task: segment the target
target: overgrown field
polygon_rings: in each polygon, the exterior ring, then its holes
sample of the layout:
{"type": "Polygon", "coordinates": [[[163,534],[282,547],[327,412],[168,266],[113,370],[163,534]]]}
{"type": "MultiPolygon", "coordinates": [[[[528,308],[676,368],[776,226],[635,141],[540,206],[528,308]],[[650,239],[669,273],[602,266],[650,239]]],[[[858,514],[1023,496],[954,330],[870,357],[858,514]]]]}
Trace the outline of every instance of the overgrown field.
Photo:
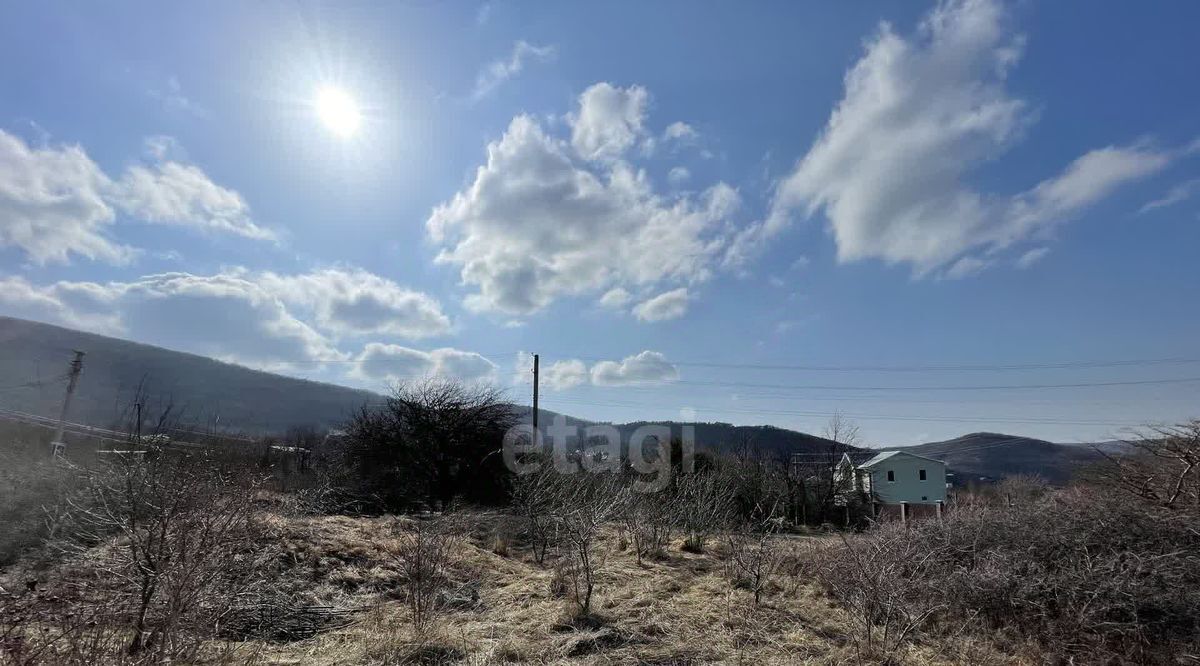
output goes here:
{"type": "MultiPolygon", "coordinates": [[[[306,607],[346,610],[315,635],[295,640],[270,636],[270,630],[234,641],[211,640],[192,657],[198,662],[295,664],[496,663],[552,664],[861,663],[854,626],[844,610],[804,576],[800,558],[828,536],[781,536],[780,556],[759,605],[754,603],[753,592],[729,570],[729,546],[720,539],[704,554],[687,553],[676,540],[662,556],[639,560],[614,526],[604,529],[597,547],[605,561],[599,568],[594,612],[581,617],[565,586],[553,548],[542,565],[535,562],[528,544],[518,537],[519,520],[498,513],[471,513],[454,517],[455,533],[439,590],[437,617],[419,635],[412,622],[403,559],[405,540],[417,522],[436,523],[446,518],[306,516],[288,510],[286,501],[263,497],[257,561],[265,563],[270,576],[262,581],[282,603],[272,611],[277,626],[288,626],[288,611],[300,616],[306,607]]],[[[95,553],[44,571],[12,570],[5,578],[5,589],[19,589],[23,578],[42,581],[36,593],[44,600],[45,619],[52,621],[64,598],[80,599],[106,584],[89,564],[104,559],[95,553]]],[[[989,645],[959,636],[953,640],[923,640],[909,643],[889,656],[893,663],[1014,663],[1014,658],[989,645]]],[[[109,659],[136,661],[116,650],[109,659]]],[[[53,664],[53,652],[41,656],[53,664]]]]}

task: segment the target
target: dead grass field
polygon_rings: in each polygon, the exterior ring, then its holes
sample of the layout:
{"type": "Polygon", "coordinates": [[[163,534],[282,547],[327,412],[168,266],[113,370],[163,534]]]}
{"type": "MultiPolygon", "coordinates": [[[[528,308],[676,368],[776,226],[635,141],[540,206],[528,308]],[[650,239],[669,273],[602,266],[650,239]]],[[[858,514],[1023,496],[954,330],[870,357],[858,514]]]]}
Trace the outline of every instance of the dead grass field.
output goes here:
{"type": "MultiPolygon", "coordinates": [[[[600,574],[595,619],[573,621],[570,601],[553,593],[553,564],[537,565],[524,548],[505,539],[509,518],[496,515],[473,515],[468,536],[456,545],[450,594],[453,605],[424,640],[416,640],[407,621],[407,607],[397,596],[397,571],[389,555],[392,530],[411,518],[269,517],[273,537],[268,548],[278,548],[284,574],[280,583],[313,604],[363,609],[351,625],[290,644],[245,644],[242,649],[271,664],[382,664],[405,663],[520,664],[848,664],[887,660],[856,653],[844,613],[805,582],[782,576],[772,582],[761,606],[754,606],[750,591],[732,588],[724,573],[721,547],[700,555],[681,552],[675,542],[668,558],[637,563],[632,552],[620,550],[616,531],[606,532],[602,545],[608,557],[600,574]]],[[[957,641],[951,651],[941,642],[909,645],[890,664],[1016,663],[991,647],[957,641]]],[[[804,538],[790,540],[792,549],[803,547],[804,538]]]]}
{"type": "MultiPolygon", "coordinates": [[[[271,564],[271,590],[297,606],[319,606],[351,611],[347,624],[292,643],[253,639],[212,646],[213,663],[304,664],[641,664],[645,665],[726,664],[997,664],[1034,663],[964,636],[922,637],[891,655],[863,654],[856,649],[850,621],[842,610],[807,581],[781,572],[768,585],[761,605],[754,605],[752,591],[733,587],[725,571],[725,548],[716,540],[706,554],[683,553],[677,538],[665,558],[637,560],[631,549],[622,549],[616,528],[606,529],[600,542],[604,556],[591,617],[581,620],[572,613],[575,604],[555,589],[554,551],[543,566],[535,563],[527,546],[510,537],[519,531],[513,517],[475,512],[461,517],[463,537],[454,543],[446,608],[423,639],[414,636],[395,552],[398,533],[413,525],[412,517],[305,516],[270,510],[262,517],[265,527],[260,552],[271,564]]],[[[54,588],[56,581],[87,580],[87,558],[65,562],[36,574],[46,588],[54,588]]],[[[790,557],[799,557],[821,537],[784,537],[790,557]]],[[[26,574],[9,570],[8,582],[26,574]]]]}

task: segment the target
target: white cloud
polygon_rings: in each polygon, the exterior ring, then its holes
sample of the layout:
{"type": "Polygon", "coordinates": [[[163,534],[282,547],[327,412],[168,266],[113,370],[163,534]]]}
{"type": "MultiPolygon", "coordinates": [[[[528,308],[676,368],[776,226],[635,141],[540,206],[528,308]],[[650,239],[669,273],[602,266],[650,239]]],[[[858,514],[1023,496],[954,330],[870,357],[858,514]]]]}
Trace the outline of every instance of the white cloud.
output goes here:
{"type": "Polygon", "coordinates": [[[572,358],[571,360],[556,361],[539,372],[549,387],[556,390],[566,390],[587,383],[590,377],[585,362],[572,358]]]}
{"type": "Polygon", "coordinates": [[[394,282],[360,269],[348,268],[331,268],[298,275],[281,275],[269,272],[253,277],[257,282],[287,303],[300,306],[313,312],[316,325],[325,330],[344,335],[392,335],[414,339],[448,334],[451,329],[450,319],[444,314],[438,301],[429,295],[402,287],[394,282]]]}
{"type": "Polygon", "coordinates": [[[625,289],[621,287],[616,287],[604,293],[598,301],[601,306],[616,309],[622,308],[631,300],[631,294],[625,289]]]}
{"type": "Polygon", "coordinates": [[[1146,203],[1138,212],[1142,214],[1158,209],[1171,206],[1185,201],[1200,190],[1200,177],[1178,184],[1173,187],[1162,197],[1146,203]]]}
{"type": "MultiPolygon", "coordinates": [[[[488,145],[487,163],[478,168],[473,182],[450,200],[436,207],[426,223],[432,241],[442,246],[437,262],[458,266],[463,284],[478,289],[465,300],[469,308],[523,315],[537,311],[560,297],[606,292],[616,287],[653,286],[663,282],[688,283],[703,281],[711,275],[711,265],[723,242],[724,225],[740,203],[737,192],[720,182],[699,195],[681,194],[668,198],[654,191],[645,172],[623,162],[582,163],[565,141],[548,135],[534,118],[525,115],[515,117],[502,138],[488,145]]],[[[607,153],[607,146],[627,143],[606,132],[584,132],[590,139],[580,139],[581,119],[576,122],[576,139],[591,155],[607,153]]]]}
{"type": "Polygon", "coordinates": [[[690,177],[690,171],[686,168],[681,166],[677,166],[670,169],[667,177],[669,182],[677,186],[686,182],[690,177]]]}
{"type": "Polygon", "coordinates": [[[79,146],[31,148],[19,138],[0,130],[0,246],[16,246],[39,264],[51,261],[66,262],[72,254],[113,263],[125,263],[133,257],[134,250],[110,239],[106,232],[116,215],[103,196],[110,185],[108,178],[79,146]]]}
{"type": "Polygon", "coordinates": [[[632,311],[638,319],[647,322],[655,322],[679,318],[686,313],[689,302],[689,294],[686,286],[659,294],[635,306],[632,311]]]}
{"type": "Polygon", "coordinates": [[[610,361],[601,361],[592,366],[590,373],[593,384],[601,386],[620,386],[650,382],[666,382],[679,380],[679,370],[665,359],[664,355],[658,352],[647,350],[636,355],[627,357],[620,362],[610,361]]]}
{"type": "Polygon", "coordinates": [[[767,240],[787,227],[797,212],[810,216],[822,210],[829,222],[840,262],[878,257],[888,263],[908,263],[918,276],[946,266],[959,266],[957,273],[975,266],[965,255],[978,251],[993,253],[1040,233],[1102,199],[1118,186],[1160,170],[1171,156],[1144,146],[1102,148],[1081,156],[1062,173],[1010,198],[980,193],[965,185],[971,171],[1003,154],[1035,119],[1028,102],[1011,96],[1005,88],[1006,74],[1020,56],[1024,38],[1011,32],[1003,7],[991,0],[964,0],[941,4],[924,19],[914,37],[902,37],[885,23],[845,78],[845,93],[816,143],[779,184],[766,220],[743,231],[725,257],[729,265],[741,264],[767,240]]]}
{"type": "Polygon", "coordinates": [[[121,335],[124,331],[119,314],[112,311],[116,295],[102,285],[84,282],[59,282],[44,287],[32,284],[20,276],[0,277],[0,308],[7,315],[40,321],[49,322],[106,334],[121,335]]]}
{"type": "MultiPolygon", "coordinates": [[[[530,60],[544,62],[552,60],[556,54],[556,49],[552,46],[536,46],[522,40],[515,43],[512,53],[507,60],[498,60],[490,63],[478,74],[474,90],[472,94],[473,99],[478,100],[487,95],[508,80],[519,74],[530,60]]],[[[484,15],[487,8],[486,4],[480,11],[480,16],[484,15]]]]}
{"type": "Polygon", "coordinates": [[[572,143],[579,155],[588,160],[613,160],[622,156],[644,133],[644,122],[649,95],[645,88],[636,85],[628,88],[618,88],[604,81],[591,86],[580,95],[578,112],[568,118],[572,128],[572,143]]]}
{"type": "Polygon", "coordinates": [[[1029,250],[1022,254],[1016,262],[1016,267],[1020,269],[1025,269],[1031,267],[1046,256],[1050,250],[1048,247],[1038,247],[1029,250]]]}
{"type": "MultiPolygon", "coordinates": [[[[194,166],[168,160],[150,166],[134,165],[116,182],[103,172],[79,146],[52,146],[32,148],[19,138],[0,130],[0,246],[18,247],[37,263],[69,261],[72,255],[118,264],[129,262],[137,251],[112,239],[108,234],[119,210],[141,221],[190,226],[260,239],[269,239],[275,236],[250,220],[248,207],[238,193],[213,183],[204,172],[194,166]]],[[[165,137],[153,137],[147,148],[164,156],[170,147],[165,137]]]]}
{"type": "Polygon", "coordinates": [[[41,287],[24,284],[23,289],[6,292],[0,303],[9,313],[115,335],[127,336],[138,341],[209,356],[264,369],[310,368],[315,363],[345,358],[323,335],[293,315],[279,298],[237,271],[204,276],[181,273],[151,274],[130,282],[91,283],[62,281],[41,287]]]}
{"type": "Polygon", "coordinates": [[[257,225],[250,219],[248,206],[239,193],[215,184],[199,167],[166,160],[150,167],[139,165],[129,168],[113,189],[111,198],[113,203],[129,214],[144,221],[185,226],[261,240],[272,240],[276,238],[273,232],[257,225]]]}
{"type": "Polygon", "coordinates": [[[452,348],[440,348],[428,352],[398,345],[373,342],[367,344],[355,360],[355,372],[360,378],[401,382],[437,377],[475,382],[490,382],[495,380],[497,365],[479,354],[452,348]]]}

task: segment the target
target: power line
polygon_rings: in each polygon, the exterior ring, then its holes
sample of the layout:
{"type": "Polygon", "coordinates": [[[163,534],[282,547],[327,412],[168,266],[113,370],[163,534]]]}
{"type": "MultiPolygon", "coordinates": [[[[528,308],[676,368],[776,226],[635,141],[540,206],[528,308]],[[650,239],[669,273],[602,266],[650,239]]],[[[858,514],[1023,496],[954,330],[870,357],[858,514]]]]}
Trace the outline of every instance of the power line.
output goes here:
{"type": "MultiPolygon", "coordinates": [[[[1105,360],[1003,364],[943,364],[921,365],[798,365],[726,363],[701,361],[684,361],[668,360],[670,364],[677,366],[732,369],[831,372],[930,372],[953,371],[1005,371],[1047,369],[1097,368],[1200,363],[1200,358],[1158,358],[1154,359],[1105,360]]],[[[614,360],[578,355],[563,355],[560,357],[595,362],[614,360]]]]}
{"type": "MultiPolygon", "coordinates": [[[[1133,422],[1083,419],[1031,418],[955,416],[882,415],[878,414],[846,414],[851,418],[866,420],[901,421],[922,421],[960,423],[971,423],[976,422],[1045,425],[1083,425],[1122,426],[1137,425],[1133,422]]],[[[768,415],[819,417],[829,416],[829,412],[803,410],[767,409],[742,409],[734,407],[717,407],[701,405],[687,405],[692,409],[763,416],[768,415]]],[[[679,407],[648,404],[644,402],[632,402],[577,400],[559,397],[551,400],[554,404],[603,406],[616,407],[649,407],[661,409],[676,409],[679,407]]]]}
{"type": "Polygon", "coordinates": [[[1122,386],[1172,384],[1200,382],[1200,377],[1180,378],[1063,383],[1053,384],[960,385],[912,386],[867,386],[845,385],[794,385],[733,382],[674,380],[650,380],[637,383],[644,386],[652,385],[657,386],[682,385],[687,386],[716,386],[734,388],[752,388],[776,390],[877,391],[959,391],[982,390],[1030,390],[1122,386]]]}

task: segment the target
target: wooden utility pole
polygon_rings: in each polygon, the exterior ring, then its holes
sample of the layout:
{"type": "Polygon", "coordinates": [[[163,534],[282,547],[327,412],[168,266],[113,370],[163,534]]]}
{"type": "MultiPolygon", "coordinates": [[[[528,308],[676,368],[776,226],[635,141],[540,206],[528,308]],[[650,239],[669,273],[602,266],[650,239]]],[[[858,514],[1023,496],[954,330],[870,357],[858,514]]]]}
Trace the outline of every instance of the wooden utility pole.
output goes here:
{"type": "Polygon", "coordinates": [[[142,414],[143,404],[140,400],[135,403],[136,416],[135,429],[135,441],[137,444],[141,444],[142,414]]]}
{"type": "Polygon", "coordinates": [[[74,349],[74,357],[70,365],[69,380],[60,414],[59,422],[53,439],[51,443],[53,458],[64,458],[66,445],[63,439],[66,419],[74,392],[81,372],[84,352],[74,349]]]}
{"type": "Polygon", "coordinates": [[[539,439],[537,434],[539,421],[538,415],[539,409],[539,354],[533,354],[533,391],[532,414],[532,426],[534,431],[535,445],[539,439]]]}

